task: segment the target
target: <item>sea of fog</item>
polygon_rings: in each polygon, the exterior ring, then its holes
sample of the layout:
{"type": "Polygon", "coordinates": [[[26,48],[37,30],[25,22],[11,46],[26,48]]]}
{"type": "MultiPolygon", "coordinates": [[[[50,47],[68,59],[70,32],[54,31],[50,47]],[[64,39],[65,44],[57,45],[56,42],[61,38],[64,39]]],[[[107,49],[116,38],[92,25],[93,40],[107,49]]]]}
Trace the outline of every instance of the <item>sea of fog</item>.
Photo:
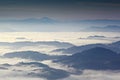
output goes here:
{"type": "MultiPolygon", "coordinates": [[[[51,53],[52,50],[63,48],[67,48],[72,45],[76,45],[77,46],[89,44],[98,43],[103,43],[107,44],[112,42],[119,41],[120,39],[120,33],[118,32],[1,32],[0,35],[0,56],[10,52],[23,51],[36,51],[41,52],[45,54],[54,55],[59,55],[62,53],[51,53]],[[49,45],[33,45],[37,42],[51,42],[51,41],[59,43],[61,46],[48,44],[49,45]],[[16,42],[31,42],[31,44],[29,45],[24,45],[24,46],[17,43],[17,45],[16,42]],[[66,47],[62,46],[63,45],[63,41],[64,42],[68,45],[66,47]]],[[[30,60],[17,58],[10,58],[12,59],[6,58],[0,58],[0,65],[5,64],[10,64],[13,66],[6,66],[0,67],[0,80],[48,80],[44,77],[43,73],[40,73],[38,74],[42,74],[42,77],[38,77],[38,75],[34,75],[29,77],[26,73],[33,73],[30,71],[32,71],[38,68],[38,66],[29,65],[25,65],[23,66],[19,64],[21,66],[16,66],[21,62],[36,62],[44,64],[49,66],[51,68],[48,68],[48,72],[40,71],[46,73],[48,76],[50,72],[49,71],[50,69],[54,70],[58,69],[67,71],[68,72],[72,72],[76,71],[72,68],[68,68],[68,66],[61,65],[56,63],[53,63],[51,60],[39,61],[30,60]],[[35,76],[37,77],[34,77],[35,76]]],[[[72,74],[68,76],[64,77],[60,79],[53,79],[56,80],[120,80],[120,71],[103,71],[89,70],[85,70],[81,73],[83,74],[72,74]]],[[[37,71],[34,73],[38,73],[38,72],[37,71]]],[[[52,79],[47,79],[50,80],[54,80],[52,79]]],[[[54,76],[54,72],[53,75],[51,76],[54,76]]],[[[42,71],[42,68],[41,69],[42,71]]]]}
{"type": "Polygon", "coordinates": [[[17,46],[13,47],[13,45],[9,46],[2,46],[3,42],[7,43],[7,42],[11,43],[18,42],[24,42],[28,41],[29,42],[36,42],[40,41],[38,42],[45,41],[43,42],[53,41],[64,42],[71,43],[71,44],[79,46],[82,45],[97,43],[109,43],[113,42],[118,41],[120,40],[120,33],[118,32],[1,32],[0,35],[0,53],[2,54],[8,52],[28,50],[32,50],[36,51],[45,52],[45,53],[51,51],[55,49],[57,49],[57,47],[55,46],[44,46],[46,45],[40,46],[30,46],[26,45],[23,47],[18,47],[17,48],[18,44],[14,44],[17,46]]]}
{"type": "Polygon", "coordinates": [[[118,32],[1,32],[0,35],[0,42],[9,42],[24,41],[55,41],[68,42],[72,43],[76,45],[81,45],[93,43],[108,43],[114,41],[116,41],[120,39],[120,33],[118,32]]]}

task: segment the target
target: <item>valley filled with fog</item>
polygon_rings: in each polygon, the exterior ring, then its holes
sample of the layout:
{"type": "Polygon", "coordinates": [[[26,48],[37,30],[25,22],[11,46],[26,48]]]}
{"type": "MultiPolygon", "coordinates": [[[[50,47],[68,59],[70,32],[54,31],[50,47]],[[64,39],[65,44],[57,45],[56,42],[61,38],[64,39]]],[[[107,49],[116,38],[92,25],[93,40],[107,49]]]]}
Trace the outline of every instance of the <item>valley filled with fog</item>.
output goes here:
{"type": "Polygon", "coordinates": [[[26,79],[31,80],[119,80],[120,78],[120,49],[120,39],[119,32],[1,32],[0,35],[0,70],[1,76],[0,74],[0,79],[4,78],[4,80],[22,80],[26,79]]]}

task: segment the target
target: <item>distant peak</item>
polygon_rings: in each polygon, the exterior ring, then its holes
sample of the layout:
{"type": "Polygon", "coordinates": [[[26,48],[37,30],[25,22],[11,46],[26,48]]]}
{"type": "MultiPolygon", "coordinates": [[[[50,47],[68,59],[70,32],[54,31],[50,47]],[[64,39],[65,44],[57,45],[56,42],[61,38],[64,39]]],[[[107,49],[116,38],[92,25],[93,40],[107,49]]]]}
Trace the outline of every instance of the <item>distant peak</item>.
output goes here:
{"type": "Polygon", "coordinates": [[[111,44],[112,45],[120,45],[120,41],[118,41],[111,44]]]}
{"type": "Polygon", "coordinates": [[[52,19],[48,17],[47,17],[43,17],[40,19],[52,19]]]}
{"type": "Polygon", "coordinates": [[[114,52],[110,50],[102,47],[94,47],[96,48],[92,48],[86,51],[92,51],[101,52],[105,51],[114,52]]]}

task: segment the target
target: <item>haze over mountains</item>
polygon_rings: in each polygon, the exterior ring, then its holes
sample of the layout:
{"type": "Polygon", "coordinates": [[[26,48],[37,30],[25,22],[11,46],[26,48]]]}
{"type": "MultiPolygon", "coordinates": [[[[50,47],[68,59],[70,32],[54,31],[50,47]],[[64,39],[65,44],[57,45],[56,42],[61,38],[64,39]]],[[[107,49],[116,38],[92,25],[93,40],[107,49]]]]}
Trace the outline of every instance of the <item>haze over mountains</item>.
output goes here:
{"type": "MultiPolygon", "coordinates": [[[[109,61],[108,57],[109,58],[114,60],[111,62],[115,61],[117,59],[119,62],[119,54],[120,50],[119,52],[120,44],[119,46],[120,42],[119,40],[118,42],[116,42],[109,44],[93,44],[81,46],[77,46],[71,47],[67,49],[63,49],[53,50],[57,52],[61,51],[59,52],[63,51],[64,53],[64,54],[68,55],[66,54],[71,54],[71,56],[66,57],[65,55],[61,56],[52,56],[41,53],[34,51],[25,51],[13,52],[4,54],[3,57],[10,58],[15,58],[28,59],[40,61],[41,60],[49,60],[56,59],[60,60],[58,59],[63,58],[59,61],[67,62],[66,60],[68,60],[69,63],[69,59],[72,60],[73,60],[73,64],[74,62],[75,64],[74,60],[78,61],[79,64],[79,61],[85,62],[83,61],[86,61],[81,59],[87,59],[89,61],[87,58],[94,59],[94,60],[90,62],[92,62],[96,59],[97,59],[101,56],[102,57],[98,60],[107,59],[108,59],[108,63],[109,62],[112,60],[109,61]],[[78,56],[76,56],[77,55],[78,53],[78,56]],[[85,53],[85,58],[84,56],[85,53]],[[96,57],[95,59],[93,58],[96,57]],[[75,54],[75,57],[74,56],[75,54]],[[115,60],[114,59],[115,57],[115,60]],[[65,58],[65,61],[64,60],[65,58]]],[[[107,60],[102,62],[100,63],[102,63],[107,61],[107,60]]],[[[72,61],[70,61],[70,65],[71,63],[72,65],[72,61]]],[[[97,60],[96,61],[97,64],[97,60]]],[[[88,64],[87,62],[86,64],[88,64]]],[[[99,62],[98,64],[100,64],[99,62]]]]}
{"type": "Polygon", "coordinates": [[[58,24],[63,23],[73,23],[82,24],[80,23],[87,24],[95,24],[93,23],[98,24],[106,24],[106,23],[110,25],[116,25],[114,24],[118,25],[117,24],[119,25],[120,20],[116,20],[104,19],[88,20],[63,20],[65,21],[55,19],[48,17],[44,17],[40,18],[33,18],[19,19],[12,19],[6,20],[6,19],[4,20],[0,20],[0,23],[33,23],[44,24],[49,23],[47,24],[52,24],[56,23],[54,24],[60,23],[58,24]]]}
{"type": "MultiPolygon", "coordinates": [[[[113,43],[107,44],[91,44],[82,46],[78,46],[72,45],[68,43],[61,43],[57,42],[59,44],[63,46],[65,46],[62,44],[66,44],[68,48],[68,46],[71,48],[63,49],[58,49],[58,52],[62,50],[67,52],[64,52],[64,55],[50,55],[44,54],[40,52],[34,51],[23,51],[4,53],[5,54],[0,57],[0,59],[10,60],[14,60],[16,59],[21,60],[12,64],[8,63],[1,63],[0,66],[0,71],[1,71],[5,74],[1,76],[8,76],[14,77],[15,74],[17,77],[21,76],[25,76],[31,78],[37,78],[45,80],[63,80],[72,76],[80,76],[84,75],[84,71],[88,70],[97,71],[109,71],[107,70],[115,71],[119,71],[120,69],[120,64],[119,66],[120,60],[119,48],[120,41],[118,41],[113,43]],[[10,71],[11,75],[5,73],[9,71],[10,71]],[[66,55],[69,53],[71,55],[66,55]],[[51,63],[48,62],[51,61],[51,63]],[[62,65],[63,68],[61,68],[62,65]],[[74,46],[72,47],[69,46],[74,46]],[[59,66],[60,64],[61,66],[59,66]]],[[[56,46],[56,43],[55,44],[51,42],[45,42],[44,45],[52,46],[56,46]]],[[[16,43],[4,43],[0,45],[2,45],[6,46],[7,45],[13,46],[13,44],[16,44],[16,43]]],[[[32,44],[30,42],[26,43],[26,41],[24,45],[31,46],[28,44],[32,44]]],[[[17,44],[22,45],[21,42],[18,42],[17,44]]],[[[37,45],[41,45],[43,43],[38,42],[39,44],[37,45]]],[[[74,79],[76,78],[72,78],[70,79],[74,79]]],[[[35,43],[37,44],[36,41],[35,43]]],[[[79,79],[78,77],[77,79],[79,79]]]]}
{"type": "MultiPolygon", "coordinates": [[[[102,32],[119,32],[120,30],[120,26],[118,25],[108,25],[106,26],[100,27],[98,26],[94,27],[90,27],[88,30],[89,31],[95,32],[93,31],[102,32]]],[[[87,30],[86,30],[86,31],[87,31],[87,30]]]]}
{"type": "Polygon", "coordinates": [[[0,32],[1,31],[2,32],[30,32],[28,31],[33,32],[41,32],[39,31],[44,32],[81,32],[79,31],[84,32],[119,32],[120,30],[120,20],[104,19],[88,20],[59,20],[49,17],[43,17],[41,18],[34,18],[18,19],[8,19],[0,20],[0,22],[1,26],[2,24],[0,32]],[[13,27],[8,26],[11,25],[13,27]],[[9,25],[7,25],[8,23],[9,25]]]}
{"type": "Polygon", "coordinates": [[[32,23],[45,24],[51,24],[58,23],[58,21],[50,18],[48,17],[44,17],[39,19],[35,18],[32,18],[20,20],[14,20],[16,19],[10,20],[0,20],[0,23],[7,23],[5,22],[10,23],[30,23],[28,24],[32,23]]]}
{"type": "Polygon", "coordinates": [[[0,0],[0,80],[120,80],[120,0],[0,0]]]}

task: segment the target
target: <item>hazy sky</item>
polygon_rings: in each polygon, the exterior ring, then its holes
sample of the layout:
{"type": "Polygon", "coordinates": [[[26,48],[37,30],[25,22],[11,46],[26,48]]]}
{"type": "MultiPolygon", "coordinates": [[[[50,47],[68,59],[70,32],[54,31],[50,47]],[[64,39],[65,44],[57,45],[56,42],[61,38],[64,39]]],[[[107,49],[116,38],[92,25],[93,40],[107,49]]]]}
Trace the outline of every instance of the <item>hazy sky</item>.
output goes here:
{"type": "Polygon", "coordinates": [[[65,20],[73,20],[80,19],[78,20],[91,19],[120,19],[120,1],[118,0],[0,0],[0,18],[3,19],[16,19],[35,18],[48,17],[56,19],[65,20]]]}
{"type": "MultiPolygon", "coordinates": [[[[114,26],[114,25],[118,27],[114,29],[120,32],[120,1],[118,0],[0,0],[0,31],[4,32],[5,31],[36,31],[43,31],[41,32],[47,31],[45,32],[54,31],[65,31],[63,32],[70,31],[82,31],[80,30],[85,31],[81,28],[91,27],[105,27],[110,25],[114,26]],[[55,21],[59,21],[61,22],[60,23],[54,24],[52,24],[57,22],[55,21]],[[79,20],[86,20],[80,22],[79,20]],[[23,22],[21,23],[15,23],[17,22],[23,22]],[[53,23],[51,24],[45,24],[47,23],[53,23]],[[62,24],[61,21],[63,22],[62,24]],[[35,23],[33,24],[30,23],[35,23]],[[45,23],[43,24],[40,23],[45,23]]],[[[113,26],[111,30],[110,28],[109,31],[113,30],[114,28],[113,26]]],[[[105,28],[106,32],[108,30],[108,26],[107,29],[105,28]]],[[[98,31],[100,30],[95,29],[94,30],[98,31]]],[[[100,32],[101,31],[105,29],[101,29],[100,32]]]]}

